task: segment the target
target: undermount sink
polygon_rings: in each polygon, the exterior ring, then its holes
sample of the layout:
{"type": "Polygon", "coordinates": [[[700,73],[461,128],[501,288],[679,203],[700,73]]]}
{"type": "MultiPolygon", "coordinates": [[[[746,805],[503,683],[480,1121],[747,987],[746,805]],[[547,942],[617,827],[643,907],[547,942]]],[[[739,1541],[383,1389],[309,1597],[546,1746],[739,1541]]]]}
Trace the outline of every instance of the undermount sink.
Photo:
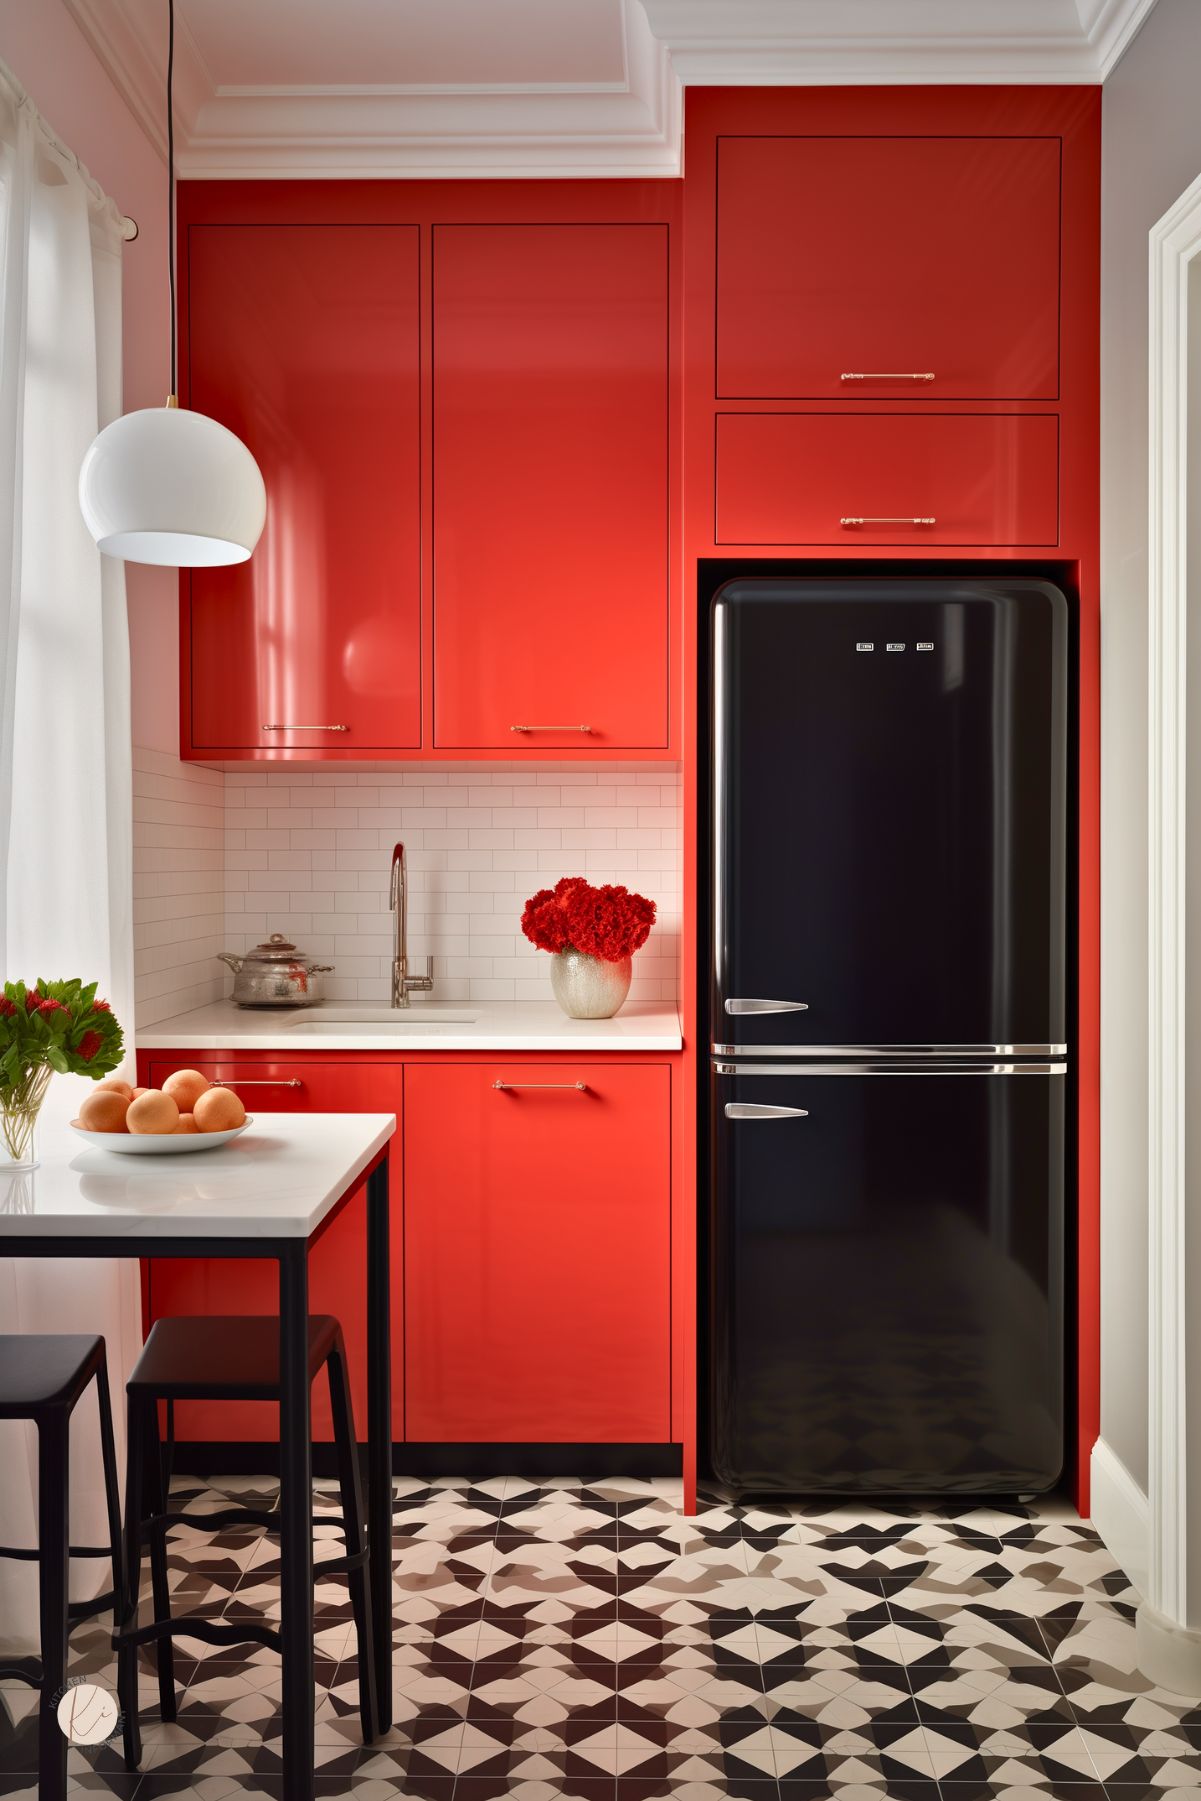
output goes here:
{"type": "Polygon", "coordinates": [[[289,1029],[340,1032],[352,1027],[357,1033],[366,1030],[392,1033],[398,1029],[417,1028],[428,1031],[432,1028],[473,1023],[478,1019],[478,1013],[448,1006],[427,1005],[396,1009],[383,1005],[342,1006],[321,1004],[303,1012],[289,1023],[289,1029]]]}

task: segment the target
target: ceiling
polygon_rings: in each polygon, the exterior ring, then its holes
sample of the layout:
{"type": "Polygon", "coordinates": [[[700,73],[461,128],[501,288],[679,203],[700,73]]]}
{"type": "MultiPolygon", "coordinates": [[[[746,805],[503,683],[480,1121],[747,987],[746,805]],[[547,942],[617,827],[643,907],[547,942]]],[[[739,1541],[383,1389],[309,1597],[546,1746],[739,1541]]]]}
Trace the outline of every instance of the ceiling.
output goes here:
{"type": "MultiPolygon", "coordinates": [[[[178,171],[185,177],[671,175],[681,170],[681,90],[684,85],[880,83],[1095,83],[1104,79],[1155,0],[177,0],[176,114],[178,171]]],[[[163,85],[166,39],[166,0],[63,0],[154,142],[163,149],[163,85]]]]}

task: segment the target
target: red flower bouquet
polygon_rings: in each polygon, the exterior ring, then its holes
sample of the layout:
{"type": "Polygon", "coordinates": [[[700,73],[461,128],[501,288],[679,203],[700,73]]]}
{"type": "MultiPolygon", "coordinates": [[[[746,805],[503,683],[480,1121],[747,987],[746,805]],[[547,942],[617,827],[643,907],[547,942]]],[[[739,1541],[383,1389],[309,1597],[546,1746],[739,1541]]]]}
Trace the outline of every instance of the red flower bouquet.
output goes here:
{"type": "Polygon", "coordinates": [[[48,982],[40,979],[27,988],[23,981],[5,983],[0,994],[0,1169],[31,1168],[34,1125],[53,1072],[80,1074],[98,1080],[119,1067],[123,1052],[123,1033],[107,1001],[96,999],[96,983],[85,985],[78,979],[48,982]]]}
{"type": "Polygon", "coordinates": [[[566,877],[550,889],[540,890],[527,901],[522,916],[522,932],[537,948],[553,953],[552,986],[561,1006],[573,1017],[609,1017],[618,1010],[629,990],[631,955],[645,943],[656,916],[656,903],[619,885],[595,886],[578,877],[566,877]]]}

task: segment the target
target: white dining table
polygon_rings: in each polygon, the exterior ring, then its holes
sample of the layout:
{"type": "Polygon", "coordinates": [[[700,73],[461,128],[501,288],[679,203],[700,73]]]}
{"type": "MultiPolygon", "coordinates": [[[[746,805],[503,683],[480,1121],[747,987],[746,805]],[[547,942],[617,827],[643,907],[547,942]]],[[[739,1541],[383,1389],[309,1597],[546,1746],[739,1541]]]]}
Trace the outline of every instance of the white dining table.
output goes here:
{"type": "MultiPolygon", "coordinates": [[[[393,1114],[258,1114],[244,1133],[218,1148],[158,1155],[122,1154],[90,1146],[65,1127],[46,1133],[37,1169],[0,1180],[0,1254],[11,1257],[266,1258],[278,1263],[280,1335],[280,1479],[282,1722],[283,1791],[287,1801],[309,1801],[314,1792],[314,1622],[311,1429],[308,1353],[308,1251],[354,1194],[366,1188],[367,1436],[368,1449],[367,1520],[378,1731],[391,1724],[391,1529],[392,1525],[388,1150],[397,1123],[393,1114]]],[[[39,1797],[59,1801],[66,1794],[67,1744],[50,1707],[41,1707],[39,1797]]],[[[42,1694],[53,1695],[66,1679],[66,1622],[60,1642],[46,1647],[42,1694]]],[[[172,1633],[187,1637],[185,1616],[176,1616],[172,1633]]]]}

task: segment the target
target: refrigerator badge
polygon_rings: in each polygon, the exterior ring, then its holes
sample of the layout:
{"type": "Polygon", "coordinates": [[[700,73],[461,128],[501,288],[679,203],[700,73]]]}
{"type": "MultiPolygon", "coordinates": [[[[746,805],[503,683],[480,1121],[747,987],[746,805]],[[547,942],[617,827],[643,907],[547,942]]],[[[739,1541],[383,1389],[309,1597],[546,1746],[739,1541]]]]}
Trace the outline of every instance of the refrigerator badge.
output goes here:
{"type": "Polygon", "coordinates": [[[875,650],[874,642],[868,641],[860,641],[856,643],[856,652],[871,652],[875,650]]]}
{"type": "Polygon", "coordinates": [[[932,652],[935,647],[932,641],[920,641],[915,643],[915,650],[918,652],[932,652]]]}
{"type": "Polygon", "coordinates": [[[904,642],[886,642],[886,651],[891,653],[902,652],[905,650],[906,646],[904,642]]]}

